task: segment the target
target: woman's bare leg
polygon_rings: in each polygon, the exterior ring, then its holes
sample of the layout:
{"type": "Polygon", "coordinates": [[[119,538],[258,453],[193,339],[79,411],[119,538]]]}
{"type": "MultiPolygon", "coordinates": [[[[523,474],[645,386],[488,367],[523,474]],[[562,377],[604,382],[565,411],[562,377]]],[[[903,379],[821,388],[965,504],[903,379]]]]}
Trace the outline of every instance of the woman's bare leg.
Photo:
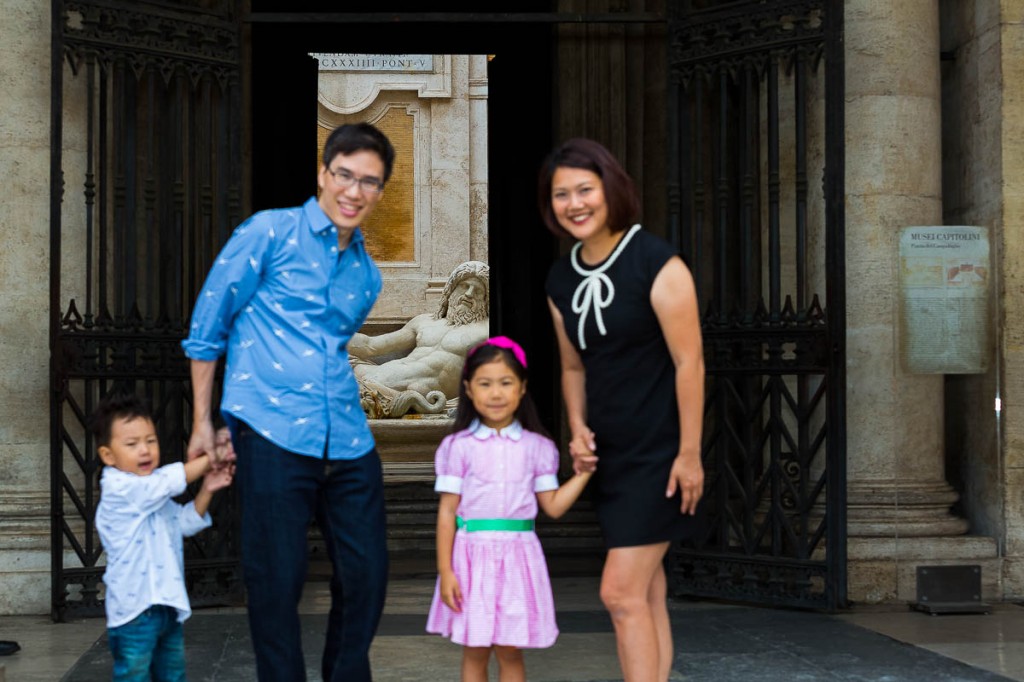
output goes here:
{"type": "Polygon", "coordinates": [[[650,588],[648,602],[654,621],[658,644],[659,680],[667,680],[670,674],[674,660],[674,649],[669,614],[667,604],[667,581],[663,563],[660,563],[654,575],[650,588]]]}
{"type": "Polygon", "coordinates": [[[668,676],[660,671],[667,669],[662,659],[666,648],[669,668],[671,664],[671,639],[666,606],[656,610],[651,607],[652,597],[665,591],[662,560],[670,544],[666,542],[653,545],[613,548],[608,553],[602,577],[601,598],[611,616],[616,634],[618,654],[625,682],[664,682],[668,676]],[[655,577],[660,574],[661,582],[655,577]]]}

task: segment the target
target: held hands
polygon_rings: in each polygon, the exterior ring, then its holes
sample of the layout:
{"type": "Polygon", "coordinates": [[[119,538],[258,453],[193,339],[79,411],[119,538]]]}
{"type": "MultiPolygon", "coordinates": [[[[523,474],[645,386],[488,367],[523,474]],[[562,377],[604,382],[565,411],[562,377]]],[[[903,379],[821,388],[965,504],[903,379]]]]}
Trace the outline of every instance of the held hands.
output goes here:
{"type": "Polygon", "coordinates": [[[672,497],[678,488],[681,493],[681,513],[691,515],[695,514],[698,503],[703,493],[704,473],[699,453],[693,455],[679,454],[675,459],[671,468],[666,497],[672,497]]]}
{"type": "Polygon", "coordinates": [[[235,462],[237,458],[233,446],[230,430],[226,427],[222,427],[216,431],[215,437],[213,454],[211,458],[212,465],[216,469],[221,469],[230,466],[233,470],[235,462]]]}
{"type": "Polygon", "coordinates": [[[587,427],[574,434],[569,444],[569,452],[573,459],[573,468],[576,473],[581,473],[594,472],[596,469],[598,458],[595,454],[596,448],[596,443],[594,433],[587,427]]]}
{"type": "MultiPolygon", "coordinates": [[[[235,466],[233,462],[223,462],[220,466],[210,469],[204,477],[202,486],[205,491],[212,493],[227,487],[231,485],[235,471],[235,466]]],[[[213,461],[211,457],[211,466],[213,461]]]]}
{"type": "Polygon", "coordinates": [[[440,573],[440,595],[444,603],[451,609],[457,613],[461,612],[462,595],[461,590],[454,572],[450,571],[440,573]]]}
{"type": "Polygon", "coordinates": [[[193,426],[187,449],[187,460],[191,461],[200,456],[209,453],[214,460],[215,445],[215,436],[212,423],[209,419],[193,421],[193,426]]]}
{"type": "Polygon", "coordinates": [[[204,454],[209,455],[213,470],[220,470],[235,462],[236,458],[228,427],[223,427],[215,432],[211,420],[194,421],[192,431],[187,450],[187,460],[190,461],[204,454]]]}

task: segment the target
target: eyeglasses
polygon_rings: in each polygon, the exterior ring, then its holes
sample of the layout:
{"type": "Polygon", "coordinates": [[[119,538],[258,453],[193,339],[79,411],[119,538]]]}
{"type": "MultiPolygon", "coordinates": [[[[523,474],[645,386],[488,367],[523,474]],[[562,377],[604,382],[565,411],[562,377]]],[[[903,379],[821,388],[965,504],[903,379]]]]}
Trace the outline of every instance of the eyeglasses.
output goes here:
{"type": "Polygon", "coordinates": [[[342,189],[349,189],[353,184],[358,183],[360,191],[366,194],[378,194],[382,192],[384,188],[384,183],[376,178],[368,177],[357,177],[348,171],[344,169],[333,170],[329,168],[326,170],[332,175],[337,186],[342,189]]]}

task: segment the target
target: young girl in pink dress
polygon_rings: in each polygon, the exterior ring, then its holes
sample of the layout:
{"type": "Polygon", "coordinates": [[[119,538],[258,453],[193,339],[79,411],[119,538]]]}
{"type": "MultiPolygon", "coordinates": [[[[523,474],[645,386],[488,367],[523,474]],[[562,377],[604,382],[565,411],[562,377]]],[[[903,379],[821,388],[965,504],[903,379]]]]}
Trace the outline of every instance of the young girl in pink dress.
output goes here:
{"type": "Polygon", "coordinates": [[[534,527],[538,504],[553,519],[565,513],[582,493],[591,473],[577,473],[560,487],[557,478],[559,455],[555,444],[547,437],[526,389],[526,356],[520,345],[506,337],[493,337],[469,350],[463,371],[459,405],[452,434],[443,440],[436,453],[436,489],[441,495],[437,524],[437,559],[439,576],[426,628],[464,646],[461,673],[462,682],[485,681],[492,649],[499,663],[501,682],[525,681],[522,648],[549,648],[558,636],[548,570],[534,527]]]}

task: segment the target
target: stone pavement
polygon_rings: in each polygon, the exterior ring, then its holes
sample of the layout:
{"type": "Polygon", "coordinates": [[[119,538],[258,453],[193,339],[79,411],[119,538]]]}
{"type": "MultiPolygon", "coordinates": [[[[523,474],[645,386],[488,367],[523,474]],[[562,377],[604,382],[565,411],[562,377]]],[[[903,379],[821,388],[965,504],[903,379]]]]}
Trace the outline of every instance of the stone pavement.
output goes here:
{"type": "MultiPolygon", "coordinates": [[[[991,615],[961,616],[929,616],[898,607],[863,609],[836,615],[699,602],[672,602],[670,609],[677,652],[672,679],[705,682],[852,680],[895,682],[989,682],[1024,679],[1024,607],[1000,604],[991,615]]],[[[554,582],[561,634],[554,648],[526,652],[528,680],[540,682],[601,682],[619,679],[612,627],[597,598],[597,578],[556,578],[554,582]]],[[[0,661],[7,669],[6,682],[96,682],[110,680],[110,662],[102,621],[93,618],[72,624],[51,624],[29,617],[0,617],[0,634],[20,639],[24,650],[0,661]]],[[[392,580],[387,609],[372,653],[376,682],[458,680],[460,648],[439,637],[424,634],[423,629],[433,584],[429,579],[392,580]]],[[[244,611],[236,608],[198,610],[185,626],[190,681],[251,682],[255,677],[244,611]]],[[[327,604],[325,583],[311,583],[302,607],[309,680],[319,680],[318,663],[327,604]]]]}

